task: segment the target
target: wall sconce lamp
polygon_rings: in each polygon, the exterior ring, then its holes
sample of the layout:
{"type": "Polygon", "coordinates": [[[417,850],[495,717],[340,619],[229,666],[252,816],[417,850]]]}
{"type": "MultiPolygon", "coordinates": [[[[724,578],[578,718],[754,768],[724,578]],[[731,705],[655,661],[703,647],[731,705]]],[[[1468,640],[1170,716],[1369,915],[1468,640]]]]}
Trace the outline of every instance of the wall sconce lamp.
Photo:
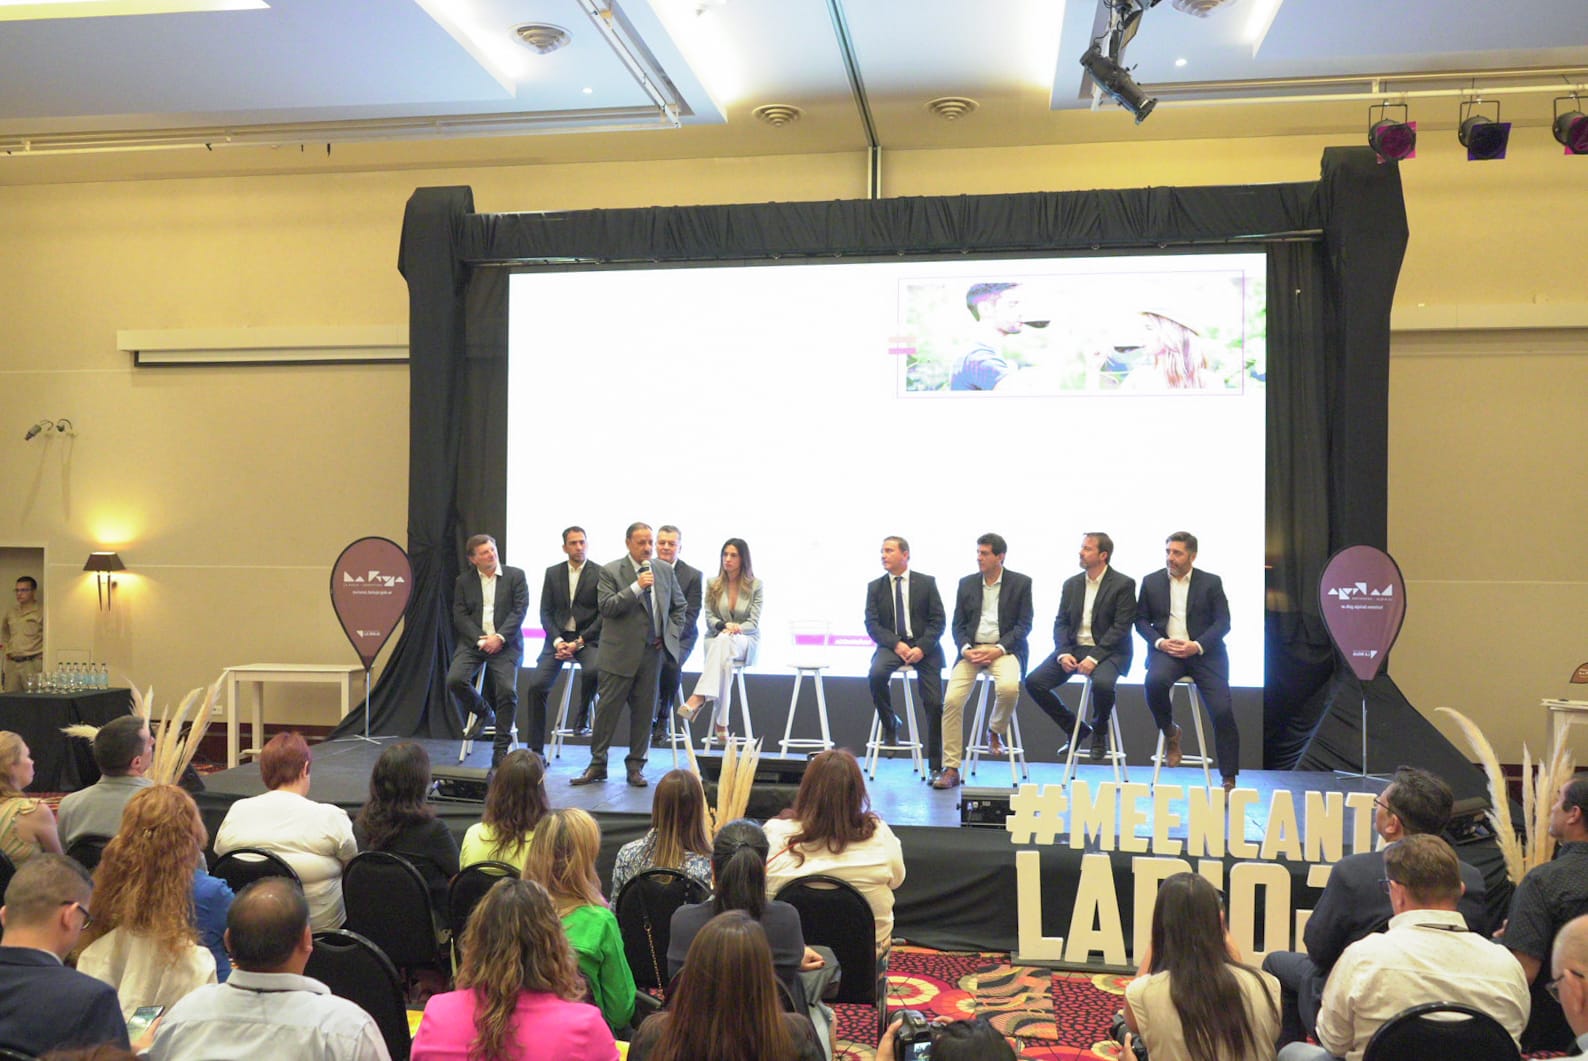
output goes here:
{"type": "Polygon", "coordinates": [[[30,441],[42,433],[73,434],[73,424],[69,419],[63,418],[52,420],[48,418],[44,418],[29,427],[24,436],[24,441],[30,441]]]}
{"type": "Polygon", "coordinates": [[[89,554],[83,569],[86,572],[95,572],[100,608],[109,611],[111,607],[115,582],[111,573],[125,570],[125,566],[117,551],[96,551],[89,554]]]}

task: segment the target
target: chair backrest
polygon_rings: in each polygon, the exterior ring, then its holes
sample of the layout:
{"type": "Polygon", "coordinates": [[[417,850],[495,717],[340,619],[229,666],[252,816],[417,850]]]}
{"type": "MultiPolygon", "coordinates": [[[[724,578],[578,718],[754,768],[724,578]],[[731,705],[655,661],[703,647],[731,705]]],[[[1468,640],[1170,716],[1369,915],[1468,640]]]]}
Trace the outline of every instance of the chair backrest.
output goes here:
{"type": "Polygon", "coordinates": [[[788,661],[790,667],[816,667],[828,665],[831,661],[830,635],[831,631],[831,621],[819,619],[795,619],[789,621],[789,627],[792,647],[788,661]]]}
{"type": "Polygon", "coordinates": [[[339,930],[314,934],[313,950],[305,968],[305,975],[322,982],[337,996],[353,1002],[373,1018],[394,1061],[409,1058],[411,1043],[403,984],[395,966],[374,942],[355,932],[339,930]]]}
{"type": "Polygon", "coordinates": [[[511,864],[499,861],[485,861],[471,864],[462,868],[449,884],[447,919],[455,944],[459,944],[470,913],[487,892],[501,879],[519,876],[519,870],[511,864]]]}
{"type": "Polygon", "coordinates": [[[64,853],[78,862],[83,868],[92,872],[100,862],[105,848],[111,838],[106,836],[86,834],[76,838],[64,853]]]}
{"type": "Polygon", "coordinates": [[[842,975],[836,1001],[847,1003],[877,1003],[884,993],[876,952],[876,925],[874,915],[867,900],[848,882],[828,875],[810,875],[792,880],[781,888],[775,898],[793,906],[799,911],[806,945],[828,946],[836,955],[842,975]]]}
{"type": "Polygon", "coordinates": [[[1517,1044],[1496,1018],[1469,1006],[1446,1002],[1431,1002],[1407,1008],[1380,1026],[1368,1042],[1362,1061],[1389,1061],[1407,1058],[1436,1058],[1440,1061],[1497,1061],[1521,1057],[1517,1044]]]}
{"type": "Polygon", "coordinates": [[[400,968],[440,966],[429,889],[419,869],[400,855],[383,851],[368,851],[355,856],[343,869],[342,892],[346,913],[345,928],[369,938],[400,968]]]}
{"type": "Polygon", "coordinates": [[[234,892],[239,892],[250,883],[271,876],[286,876],[302,884],[293,868],[276,854],[265,850],[250,848],[237,848],[218,858],[210,872],[214,876],[224,879],[234,892]]]}
{"type": "Polygon", "coordinates": [[[675,870],[654,868],[638,874],[625,883],[615,900],[613,908],[624,942],[626,957],[637,986],[644,988],[663,988],[668,982],[666,974],[671,916],[683,905],[703,902],[708,894],[707,889],[697,880],[675,870]]]}

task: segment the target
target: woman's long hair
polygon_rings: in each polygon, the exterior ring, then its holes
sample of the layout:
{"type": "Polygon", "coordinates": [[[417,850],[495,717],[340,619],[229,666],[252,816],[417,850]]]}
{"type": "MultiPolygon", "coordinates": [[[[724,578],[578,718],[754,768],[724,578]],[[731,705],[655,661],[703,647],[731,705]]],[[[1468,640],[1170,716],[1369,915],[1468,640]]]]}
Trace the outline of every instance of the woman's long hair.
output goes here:
{"type": "Polygon", "coordinates": [[[657,1061],[793,1061],[796,1047],[785,1024],[768,941],[760,923],[738,910],[716,915],[701,929],[690,946],[672,997],[666,1024],[649,1056],[657,1061]]]}
{"type": "Polygon", "coordinates": [[[741,910],[759,921],[766,907],[766,862],[769,852],[769,842],[761,826],[751,819],[737,819],[724,826],[717,834],[711,851],[714,881],[713,912],[719,914],[732,910],[741,910]]]}
{"type": "Polygon", "coordinates": [[[561,916],[585,905],[607,906],[596,870],[601,838],[599,826],[591,815],[577,807],[552,810],[541,822],[524,864],[522,877],[541,884],[551,896],[561,916]]]}
{"type": "Polygon", "coordinates": [[[753,584],[754,578],[749,548],[745,539],[734,537],[726,540],[719,552],[719,573],[709,581],[707,589],[709,595],[713,597],[725,594],[728,586],[728,577],[720,559],[721,555],[730,546],[736,547],[740,561],[740,569],[738,581],[742,593],[747,593],[753,584]]]}
{"type": "MultiPolygon", "coordinates": [[[[1219,894],[1209,881],[1193,873],[1178,873],[1166,879],[1159,890],[1153,912],[1151,933],[1152,973],[1168,972],[1170,997],[1180,1020],[1187,1052],[1194,1061],[1214,1061],[1257,1053],[1257,1039],[1251,1012],[1237,977],[1245,974],[1261,980],[1257,969],[1234,961],[1229,954],[1219,894]]],[[[1274,1003],[1264,990],[1270,1010],[1274,1003]]]]}
{"type": "Polygon", "coordinates": [[[462,958],[456,979],[457,988],[475,991],[475,1026],[477,1034],[469,1049],[470,1061],[491,1061],[520,1056],[514,1049],[513,1018],[521,993],[526,991],[547,992],[569,1001],[584,998],[586,988],[553,901],[544,888],[536,882],[510,878],[498,881],[476,906],[468,920],[460,944],[462,958]]]}
{"type": "Polygon", "coordinates": [[[419,743],[404,741],[387,747],[378,758],[371,775],[368,800],[359,813],[357,823],[365,834],[369,850],[384,850],[405,828],[435,818],[435,810],[426,802],[431,780],[431,766],[428,754],[419,743]]]}
{"type": "Polygon", "coordinates": [[[1196,333],[1175,319],[1150,311],[1143,311],[1143,315],[1149,322],[1157,347],[1154,353],[1153,365],[1168,387],[1179,389],[1203,389],[1207,384],[1202,375],[1207,362],[1198,344],[1196,333]]]}
{"type": "Polygon", "coordinates": [[[709,855],[712,849],[705,828],[705,797],[699,778],[689,770],[675,769],[665,774],[657,784],[652,809],[652,824],[656,837],[651,859],[655,867],[682,870],[687,854],[709,855]]]}
{"type": "Polygon", "coordinates": [[[94,919],[84,935],[85,944],[120,928],[153,941],[173,960],[199,939],[194,923],[193,879],[209,837],[194,801],[188,793],[176,785],[164,784],[141,789],[127,802],[117,834],[107,844],[94,875],[94,919]]]}
{"type": "Polygon", "coordinates": [[[16,788],[11,779],[11,771],[21,760],[26,746],[22,736],[10,731],[0,731],[0,799],[22,796],[22,792],[16,788]]]}
{"type": "Polygon", "coordinates": [[[536,831],[549,810],[549,800],[545,787],[545,765],[541,757],[526,749],[516,749],[506,755],[496,769],[488,788],[482,820],[492,831],[495,838],[495,853],[507,854],[514,862],[523,858],[528,836],[536,831]]]}
{"type": "Polygon", "coordinates": [[[823,845],[832,854],[841,854],[850,843],[871,839],[880,819],[871,809],[861,770],[853,754],[845,749],[834,749],[820,752],[810,760],[791,808],[779,815],[799,822],[799,829],[787,842],[796,866],[804,863],[804,854],[798,849],[803,845],[823,845]]]}

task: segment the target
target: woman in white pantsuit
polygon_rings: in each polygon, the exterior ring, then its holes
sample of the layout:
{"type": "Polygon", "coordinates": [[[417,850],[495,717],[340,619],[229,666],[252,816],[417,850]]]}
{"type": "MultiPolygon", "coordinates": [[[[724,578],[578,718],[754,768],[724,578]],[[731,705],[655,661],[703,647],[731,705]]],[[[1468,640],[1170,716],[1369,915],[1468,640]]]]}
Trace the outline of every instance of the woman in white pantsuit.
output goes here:
{"type": "Polygon", "coordinates": [[[728,734],[727,711],[731,696],[732,664],[737,661],[753,662],[758,643],[763,584],[753,574],[748,544],[742,538],[729,538],[722,547],[719,574],[707,584],[704,602],[708,623],[702,672],[692,695],[677,711],[686,720],[693,719],[704,705],[714,702],[713,722],[717,739],[725,740],[728,734]]]}

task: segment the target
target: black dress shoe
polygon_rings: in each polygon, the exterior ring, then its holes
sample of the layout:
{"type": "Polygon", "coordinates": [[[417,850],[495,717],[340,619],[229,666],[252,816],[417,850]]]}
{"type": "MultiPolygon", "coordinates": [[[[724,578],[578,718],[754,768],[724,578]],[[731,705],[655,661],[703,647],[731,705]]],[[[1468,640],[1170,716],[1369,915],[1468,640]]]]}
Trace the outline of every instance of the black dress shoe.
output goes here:
{"type": "Polygon", "coordinates": [[[587,738],[592,736],[592,729],[588,726],[580,726],[577,730],[577,736],[587,738]]]}
{"type": "Polygon", "coordinates": [[[1089,750],[1089,760],[1095,763],[1102,762],[1108,757],[1108,733],[1106,727],[1093,732],[1089,750]]]}
{"type": "Polygon", "coordinates": [[[569,780],[571,786],[581,786],[607,781],[607,772],[603,767],[590,766],[580,775],[569,780]]]}
{"type": "Polygon", "coordinates": [[[668,735],[666,731],[661,729],[656,729],[652,731],[650,743],[654,747],[664,747],[668,745],[669,741],[668,735]]]}
{"type": "Polygon", "coordinates": [[[647,787],[649,783],[640,768],[628,768],[626,781],[629,786],[640,788],[647,787]]]}
{"type": "Polygon", "coordinates": [[[462,739],[466,741],[478,739],[486,727],[492,724],[493,718],[488,715],[478,715],[474,717],[473,723],[465,728],[462,739]]]}

